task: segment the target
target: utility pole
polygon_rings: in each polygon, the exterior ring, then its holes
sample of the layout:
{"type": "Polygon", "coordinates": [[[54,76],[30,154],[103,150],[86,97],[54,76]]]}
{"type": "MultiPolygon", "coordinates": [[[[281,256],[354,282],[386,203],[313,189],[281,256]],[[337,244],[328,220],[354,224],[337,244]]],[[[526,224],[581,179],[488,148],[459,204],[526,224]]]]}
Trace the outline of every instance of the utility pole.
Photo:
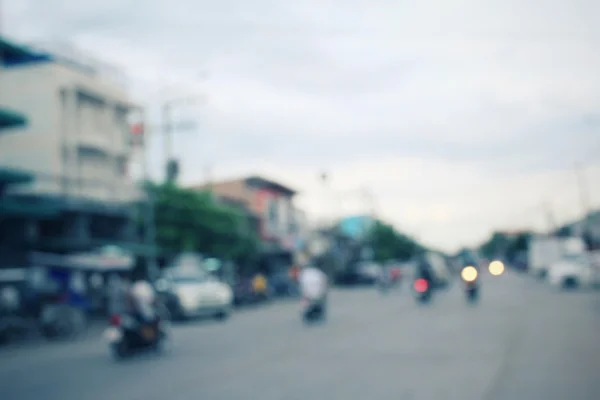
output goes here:
{"type": "Polygon", "coordinates": [[[553,212],[552,207],[550,202],[548,202],[541,205],[546,214],[546,218],[548,223],[549,232],[553,235],[556,233],[557,227],[553,212]]]}
{"type": "Polygon", "coordinates": [[[321,182],[322,186],[323,194],[323,201],[326,207],[325,208],[322,224],[323,229],[327,228],[329,224],[329,217],[327,214],[331,212],[332,195],[330,192],[330,179],[329,175],[326,171],[320,172],[319,178],[321,182]]]}
{"type": "Polygon", "coordinates": [[[147,275],[150,280],[158,279],[159,273],[156,257],[156,232],[155,209],[155,194],[153,189],[149,185],[150,181],[150,177],[148,165],[148,151],[145,125],[146,121],[145,111],[141,108],[139,110],[139,122],[133,126],[132,139],[134,139],[134,145],[138,146],[141,153],[142,181],[142,187],[146,196],[146,200],[143,205],[142,218],[144,222],[143,237],[143,241],[147,248],[147,252],[145,256],[147,275]]]}
{"type": "Polygon", "coordinates": [[[590,211],[590,200],[589,189],[587,185],[587,180],[585,179],[584,172],[585,172],[583,166],[577,166],[575,171],[577,180],[577,184],[579,193],[581,206],[584,218],[587,217],[590,211]]]}
{"type": "Polygon", "coordinates": [[[205,180],[205,184],[208,189],[212,189],[212,166],[209,164],[207,164],[204,169],[205,180]]]}
{"type": "Polygon", "coordinates": [[[581,234],[586,246],[591,245],[588,241],[589,237],[588,217],[591,211],[590,208],[590,200],[589,189],[587,185],[587,181],[584,175],[584,169],[583,165],[577,165],[575,171],[577,180],[577,184],[579,193],[583,217],[582,218],[582,225],[581,234]]]}
{"type": "MultiPolygon", "coordinates": [[[[168,99],[162,103],[160,108],[161,116],[162,129],[164,136],[165,182],[174,182],[177,180],[180,170],[179,162],[174,157],[173,135],[176,129],[187,129],[194,128],[196,124],[186,124],[176,127],[174,123],[174,119],[172,113],[173,109],[177,106],[183,105],[190,106],[206,101],[206,96],[202,95],[187,95],[168,99]]],[[[206,73],[202,72],[198,77],[200,79],[206,79],[206,73]]]]}

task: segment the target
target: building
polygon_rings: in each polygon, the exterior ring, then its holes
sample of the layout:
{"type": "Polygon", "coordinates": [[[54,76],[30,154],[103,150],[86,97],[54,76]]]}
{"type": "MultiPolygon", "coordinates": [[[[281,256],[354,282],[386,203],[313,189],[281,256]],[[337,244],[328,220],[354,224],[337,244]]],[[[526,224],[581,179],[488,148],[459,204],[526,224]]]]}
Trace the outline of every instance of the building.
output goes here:
{"type": "MultiPolygon", "coordinates": [[[[13,221],[23,221],[33,218],[55,217],[59,210],[51,205],[39,202],[31,203],[24,202],[6,194],[12,189],[33,183],[34,175],[26,169],[12,168],[4,165],[2,156],[0,158],[0,270],[4,268],[24,266],[27,262],[26,255],[21,238],[26,238],[28,233],[26,224],[14,224],[13,221]]],[[[0,145],[6,137],[20,134],[20,130],[28,124],[28,119],[26,115],[12,107],[8,107],[12,94],[3,90],[0,94],[0,145]]],[[[34,61],[38,58],[36,54],[6,41],[0,37],[0,76],[5,69],[5,65],[22,65],[34,61]]]]}
{"type": "Polygon", "coordinates": [[[42,250],[63,253],[88,250],[108,244],[133,245],[137,242],[133,203],[142,199],[141,192],[129,176],[127,166],[132,153],[128,115],[137,110],[122,86],[114,82],[87,58],[67,57],[63,55],[19,46],[0,37],[2,60],[0,67],[0,105],[19,111],[26,116],[27,122],[11,129],[9,134],[0,134],[0,167],[5,169],[26,170],[31,178],[4,190],[4,200],[13,204],[28,205],[51,204],[58,213],[44,217],[14,213],[2,221],[4,229],[14,232],[22,229],[24,233],[13,238],[29,250],[42,250]]]}
{"type": "Polygon", "coordinates": [[[293,201],[296,191],[281,184],[258,176],[252,176],[243,178],[218,182],[213,182],[209,185],[197,185],[192,189],[203,190],[210,189],[217,198],[244,209],[252,219],[257,233],[262,240],[265,269],[273,270],[284,266],[288,266],[293,262],[295,253],[302,247],[302,224],[305,220],[303,214],[295,208],[293,201]]]}
{"type": "Polygon", "coordinates": [[[5,166],[30,169],[36,173],[36,183],[27,187],[27,192],[60,195],[68,195],[106,201],[132,201],[138,194],[128,175],[127,166],[131,152],[128,116],[136,107],[130,102],[126,91],[95,71],[93,67],[51,54],[44,54],[26,63],[5,62],[0,77],[0,102],[24,113],[29,116],[29,124],[19,129],[18,135],[5,135],[0,141],[0,158],[5,166]]]}

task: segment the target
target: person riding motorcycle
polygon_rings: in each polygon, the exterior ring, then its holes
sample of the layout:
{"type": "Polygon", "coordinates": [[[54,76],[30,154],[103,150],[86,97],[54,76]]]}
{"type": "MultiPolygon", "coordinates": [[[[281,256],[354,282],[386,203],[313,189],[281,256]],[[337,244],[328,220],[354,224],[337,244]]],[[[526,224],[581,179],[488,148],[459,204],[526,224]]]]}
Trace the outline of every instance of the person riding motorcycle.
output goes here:
{"type": "Polygon", "coordinates": [[[430,263],[425,254],[421,254],[418,258],[416,264],[415,279],[423,279],[428,282],[430,286],[433,286],[434,280],[433,282],[434,276],[432,271],[432,267],[430,263]]]}
{"type": "Polygon", "coordinates": [[[135,317],[142,322],[150,322],[154,321],[158,318],[157,305],[157,297],[153,287],[150,283],[144,280],[139,280],[132,284],[129,290],[129,300],[130,310],[134,317],[135,317]]]}
{"type": "Polygon", "coordinates": [[[300,271],[299,278],[300,291],[303,298],[307,299],[312,304],[320,306],[323,311],[325,311],[327,301],[328,285],[328,279],[326,274],[318,267],[319,263],[315,263],[312,265],[307,265],[300,271]]]}

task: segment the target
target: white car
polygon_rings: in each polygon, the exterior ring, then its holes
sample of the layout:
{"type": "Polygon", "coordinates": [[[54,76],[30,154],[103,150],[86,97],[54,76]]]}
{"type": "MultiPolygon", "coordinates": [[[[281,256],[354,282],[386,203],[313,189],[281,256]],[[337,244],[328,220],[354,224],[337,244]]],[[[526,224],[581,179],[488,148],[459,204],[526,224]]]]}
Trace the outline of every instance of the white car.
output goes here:
{"type": "Polygon", "coordinates": [[[594,267],[591,257],[585,253],[580,254],[574,254],[565,256],[560,260],[550,266],[548,278],[551,284],[562,288],[590,287],[596,283],[598,276],[594,267]]]}
{"type": "Polygon", "coordinates": [[[175,271],[165,274],[163,278],[157,282],[157,290],[162,293],[166,298],[166,304],[172,316],[177,319],[184,319],[199,316],[213,316],[218,319],[224,319],[228,317],[232,309],[233,299],[233,292],[230,286],[212,275],[207,273],[200,272],[175,271]]]}

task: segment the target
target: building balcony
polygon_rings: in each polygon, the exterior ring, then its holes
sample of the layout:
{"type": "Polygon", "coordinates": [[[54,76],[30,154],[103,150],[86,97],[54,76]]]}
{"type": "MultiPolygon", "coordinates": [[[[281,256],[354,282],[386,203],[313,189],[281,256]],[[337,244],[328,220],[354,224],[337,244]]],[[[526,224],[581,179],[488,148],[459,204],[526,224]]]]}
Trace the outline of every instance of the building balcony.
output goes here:
{"type": "Polygon", "coordinates": [[[35,178],[32,182],[11,187],[7,190],[7,194],[19,196],[34,197],[49,197],[64,200],[73,204],[80,203],[101,203],[107,206],[132,203],[140,201],[144,199],[145,195],[141,187],[132,182],[105,181],[90,179],[78,179],[39,173],[34,173],[35,178]]]}
{"type": "Polygon", "coordinates": [[[107,155],[111,154],[114,146],[107,136],[99,135],[84,134],[79,136],[76,144],[79,150],[86,151],[97,152],[102,153],[107,155]]]}
{"type": "Polygon", "coordinates": [[[26,123],[26,118],[21,114],[11,110],[4,108],[0,108],[0,130],[5,129],[20,127],[24,126],[26,123]]]}

